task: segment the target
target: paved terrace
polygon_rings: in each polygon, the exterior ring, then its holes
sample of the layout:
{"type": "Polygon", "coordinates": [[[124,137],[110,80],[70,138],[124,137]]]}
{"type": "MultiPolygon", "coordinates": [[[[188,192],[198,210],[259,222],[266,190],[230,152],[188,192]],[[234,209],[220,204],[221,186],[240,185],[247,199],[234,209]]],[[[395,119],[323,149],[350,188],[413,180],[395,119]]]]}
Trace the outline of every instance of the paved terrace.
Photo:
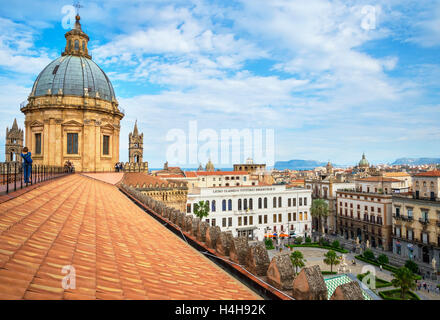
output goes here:
{"type": "Polygon", "coordinates": [[[57,179],[0,204],[0,299],[262,299],[249,289],[168,230],[125,197],[115,186],[76,174],[57,179]],[[61,284],[64,276],[61,269],[67,265],[75,266],[76,273],[76,289],[63,289],[61,284]]]}

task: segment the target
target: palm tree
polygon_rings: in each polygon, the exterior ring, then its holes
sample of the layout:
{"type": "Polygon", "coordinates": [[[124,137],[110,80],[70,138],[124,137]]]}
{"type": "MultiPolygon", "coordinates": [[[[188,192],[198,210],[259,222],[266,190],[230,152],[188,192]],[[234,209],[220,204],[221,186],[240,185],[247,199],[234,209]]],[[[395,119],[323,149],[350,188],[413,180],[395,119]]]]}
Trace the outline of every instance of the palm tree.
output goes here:
{"type": "Polygon", "coordinates": [[[290,257],[293,267],[294,265],[295,271],[295,275],[298,274],[298,268],[301,268],[305,266],[305,263],[304,263],[306,260],[303,255],[301,251],[295,251],[291,253],[290,257]]]}
{"type": "Polygon", "coordinates": [[[324,263],[331,266],[331,272],[333,272],[332,269],[333,265],[338,265],[340,262],[340,257],[338,256],[337,255],[335,251],[331,250],[330,250],[324,255],[325,259],[324,260],[323,259],[324,263]]]}
{"type": "Polygon", "coordinates": [[[323,230],[322,218],[324,218],[328,217],[329,213],[329,207],[327,202],[323,199],[316,199],[312,201],[311,212],[312,217],[317,218],[318,220],[318,231],[320,235],[324,233],[323,230]]]}
{"type": "Polygon", "coordinates": [[[203,219],[201,218],[207,217],[209,214],[209,203],[206,201],[199,201],[199,202],[194,204],[194,215],[198,217],[201,221],[203,219]]]}
{"type": "Polygon", "coordinates": [[[390,282],[394,285],[393,286],[397,288],[400,287],[401,291],[401,298],[405,300],[406,293],[410,290],[415,288],[416,287],[415,276],[413,272],[409,269],[405,267],[400,267],[394,274],[393,272],[394,279],[390,282]]]}

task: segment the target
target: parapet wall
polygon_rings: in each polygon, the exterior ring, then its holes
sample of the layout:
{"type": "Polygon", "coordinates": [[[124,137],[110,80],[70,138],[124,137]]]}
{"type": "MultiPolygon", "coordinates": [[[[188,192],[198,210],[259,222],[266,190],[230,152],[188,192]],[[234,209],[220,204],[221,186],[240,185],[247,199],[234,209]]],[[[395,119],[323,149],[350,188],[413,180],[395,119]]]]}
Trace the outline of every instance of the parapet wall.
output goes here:
{"type": "MultiPolygon", "coordinates": [[[[277,253],[270,262],[265,244],[261,242],[249,244],[247,237],[233,237],[230,232],[221,232],[219,226],[211,226],[198,218],[167,206],[162,202],[154,199],[122,183],[119,188],[136,202],[158,218],[164,221],[173,228],[175,233],[183,235],[184,239],[193,243],[195,247],[210,258],[216,258],[218,263],[226,264],[235,274],[239,273],[254,289],[260,293],[264,292],[269,299],[292,300],[327,300],[327,289],[319,266],[306,267],[296,276],[288,253],[277,253]]],[[[338,290],[338,300],[354,300],[363,295],[356,289],[360,286],[351,286],[349,290],[338,290]],[[351,295],[343,294],[350,291],[351,295]]]]}

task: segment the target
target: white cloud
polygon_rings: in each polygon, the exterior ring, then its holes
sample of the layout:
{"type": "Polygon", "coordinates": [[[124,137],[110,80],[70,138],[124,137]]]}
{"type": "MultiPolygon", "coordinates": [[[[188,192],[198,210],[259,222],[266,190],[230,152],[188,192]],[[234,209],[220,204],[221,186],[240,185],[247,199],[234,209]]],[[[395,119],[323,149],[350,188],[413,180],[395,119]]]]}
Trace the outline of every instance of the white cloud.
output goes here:
{"type": "Polygon", "coordinates": [[[2,31],[0,35],[0,67],[11,71],[30,74],[34,74],[42,70],[51,60],[48,55],[48,53],[43,50],[38,50],[34,47],[35,35],[34,31],[25,25],[16,23],[8,19],[0,18],[0,28],[2,31]]]}

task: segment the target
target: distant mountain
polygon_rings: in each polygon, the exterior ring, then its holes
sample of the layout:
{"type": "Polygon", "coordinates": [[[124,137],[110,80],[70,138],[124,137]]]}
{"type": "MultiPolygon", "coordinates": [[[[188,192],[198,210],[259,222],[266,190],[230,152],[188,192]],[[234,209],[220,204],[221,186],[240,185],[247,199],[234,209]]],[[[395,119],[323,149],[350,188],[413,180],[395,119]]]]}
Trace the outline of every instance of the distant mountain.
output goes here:
{"type": "Polygon", "coordinates": [[[440,158],[400,158],[398,159],[391,164],[394,165],[406,165],[404,164],[411,165],[421,165],[436,164],[440,164],[440,158]]]}
{"type": "Polygon", "coordinates": [[[311,170],[317,167],[326,166],[327,162],[321,162],[313,160],[291,160],[287,161],[279,161],[275,162],[274,168],[278,170],[283,170],[287,169],[294,170],[311,170]]]}

